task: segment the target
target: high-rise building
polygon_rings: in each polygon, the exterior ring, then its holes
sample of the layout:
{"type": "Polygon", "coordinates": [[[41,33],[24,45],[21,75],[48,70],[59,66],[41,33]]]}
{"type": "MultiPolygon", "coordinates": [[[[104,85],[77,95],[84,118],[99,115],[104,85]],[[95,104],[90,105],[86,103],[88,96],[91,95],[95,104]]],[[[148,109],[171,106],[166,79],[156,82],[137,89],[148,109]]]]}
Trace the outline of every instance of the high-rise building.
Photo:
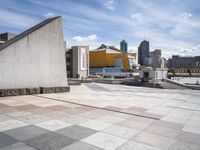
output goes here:
{"type": "Polygon", "coordinates": [[[143,40],[138,48],[138,64],[142,65],[141,66],[145,65],[145,58],[149,57],[149,49],[150,51],[149,45],[149,41],[144,40],[144,42],[143,40]]]}
{"type": "Polygon", "coordinates": [[[127,52],[128,48],[128,43],[124,40],[123,39],[120,43],[120,50],[124,52],[127,52]]]}

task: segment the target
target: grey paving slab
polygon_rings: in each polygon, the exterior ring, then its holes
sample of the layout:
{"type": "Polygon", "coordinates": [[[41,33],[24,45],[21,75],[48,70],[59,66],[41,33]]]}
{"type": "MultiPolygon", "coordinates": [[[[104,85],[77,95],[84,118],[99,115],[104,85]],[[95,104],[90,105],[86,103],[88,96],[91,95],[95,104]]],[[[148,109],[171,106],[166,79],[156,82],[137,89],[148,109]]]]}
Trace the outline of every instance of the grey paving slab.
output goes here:
{"type": "Polygon", "coordinates": [[[141,132],[141,133],[133,138],[133,140],[139,142],[154,146],[162,149],[167,149],[174,141],[174,139],[162,136],[160,136],[158,135],[145,132],[141,132]]]}
{"type": "Polygon", "coordinates": [[[104,150],[95,146],[93,146],[83,142],[76,142],[60,150],[104,150]]]}
{"type": "Polygon", "coordinates": [[[167,150],[200,150],[200,145],[198,144],[191,143],[183,141],[177,140],[169,147],[169,149],[167,150]]]}
{"type": "Polygon", "coordinates": [[[44,116],[38,115],[34,115],[30,116],[18,119],[26,123],[31,124],[36,124],[50,120],[50,118],[44,116]]]}
{"type": "Polygon", "coordinates": [[[155,147],[145,144],[132,141],[128,141],[128,142],[122,145],[118,148],[116,149],[119,150],[162,150],[160,149],[156,147],[155,147]]]}
{"type": "Polygon", "coordinates": [[[0,132],[0,148],[13,144],[18,142],[19,141],[5,134],[0,132]]]}
{"type": "Polygon", "coordinates": [[[17,143],[15,144],[14,144],[1,148],[0,149],[1,150],[37,150],[23,143],[17,143]]]}
{"type": "Polygon", "coordinates": [[[6,121],[0,122],[0,131],[3,132],[4,131],[13,129],[25,126],[29,125],[21,121],[13,119],[11,119],[6,121]]]}
{"type": "Polygon", "coordinates": [[[0,122],[6,121],[10,119],[11,119],[11,118],[5,115],[1,114],[0,115],[0,122]]]}
{"type": "Polygon", "coordinates": [[[43,134],[49,133],[49,131],[35,126],[31,125],[23,127],[22,127],[15,129],[10,130],[3,132],[10,136],[15,138],[16,139],[21,140],[19,141],[24,141],[34,137],[39,136],[43,134]]]}
{"type": "Polygon", "coordinates": [[[121,145],[128,141],[127,139],[122,138],[115,136],[110,135],[105,133],[99,132],[97,133],[92,135],[81,140],[82,141],[89,144],[102,148],[108,150],[114,150],[120,146],[121,145]]]}
{"type": "Polygon", "coordinates": [[[69,127],[56,131],[56,132],[64,135],[68,137],[70,137],[74,139],[80,140],[81,139],[89,136],[97,132],[96,130],[91,129],[84,127],[76,125],[69,127]]]}
{"type": "Polygon", "coordinates": [[[65,121],[69,123],[75,124],[79,124],[85,122],[89,120],[89,118],[79,115],[69,115],[67,116],[62,118],[62,119],[60,120],[65,121]]]}
{"type": "Polygon", "coordinates": [[[200,134],[196,134],[188,132],[186,132],[182,131],[177,137],[176,139],[184,141],[193,143],[200,144],[200,134]]]}
{"type": "Polygon", "coordinates": [[[104,130],[103,131],[103,132],[113,135],[118,136],[120,137],[129,139],[133,137],[139,133],[139,130],[131,129],[133,128],[128,128],[116,125],[112,126],[104,130]]]}
{"type": "Polygon", "coordinates": [[[157,125],[153,125],[149,127],[145,130],[143,131],[148,132],[156,134],[163,136],[174,138],[179,135],[181,131],[179,130],[177,130],[165,127],[155,126],[157,125]]]}
{"type": "Polygon", "coordinates": [[[168,121],[160,120],[156,122],[155,121],[154,125],[162,127],[171,128],[172,129],[181,131],[184,125],[182,124],[172,122],[168,121]]]}
{"type": "Polygon", "coordinates": [[[71,138],[65,136],[57,133],[52,133],[54,132],[46,134],[45,134],[25,141],[25,143],[37,149],[46,150],[57,150],[62,149],[62,148],[67,146],[67,145],[71,144],[76,141],[75,140],[71,138]]]}

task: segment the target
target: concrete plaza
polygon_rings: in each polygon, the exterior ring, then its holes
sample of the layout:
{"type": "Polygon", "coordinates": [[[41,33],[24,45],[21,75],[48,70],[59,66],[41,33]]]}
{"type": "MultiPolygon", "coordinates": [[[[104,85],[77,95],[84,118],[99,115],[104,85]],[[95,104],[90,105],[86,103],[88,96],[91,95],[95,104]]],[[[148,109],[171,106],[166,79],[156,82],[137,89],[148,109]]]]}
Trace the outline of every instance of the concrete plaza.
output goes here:
{"type": "Polygon", "coordinates": [[[71,86],[71,93],[66,93],[25,96],[3,97],[0,98],[0,150],[34,150],[38,149],[45,150],[135,150],[187,150],[200,150],[200,92],[189,90],[175,90],[157,89],[119,85],[90,83],[79,86],[71,86]]]}

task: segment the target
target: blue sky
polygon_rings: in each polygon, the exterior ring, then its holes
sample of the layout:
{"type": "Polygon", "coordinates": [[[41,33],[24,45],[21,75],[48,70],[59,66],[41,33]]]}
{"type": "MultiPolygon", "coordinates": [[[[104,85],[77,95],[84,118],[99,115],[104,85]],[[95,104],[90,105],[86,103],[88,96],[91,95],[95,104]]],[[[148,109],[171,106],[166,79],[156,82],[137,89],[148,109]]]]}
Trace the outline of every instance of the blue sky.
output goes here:
{"type": "Polygon", "coordinates": [[[130,51],[136,52],[139,44],[144,38],[150,41],[151,50],[158,48],[163,50],[163,54],[165,57],[169,57],[173,54],[188,55],[200,55],[200,7],[199,0],[0,0],[0,32],[10,32],[19,33],[45,19],[51,17],[61,15],[63,19],[64,36],[68,46],[81,44],[82,45],[90,45],[92,49],[99,46],[103,43],[119,47],[119,43],[123,38],[128,42],[130,51]]]}

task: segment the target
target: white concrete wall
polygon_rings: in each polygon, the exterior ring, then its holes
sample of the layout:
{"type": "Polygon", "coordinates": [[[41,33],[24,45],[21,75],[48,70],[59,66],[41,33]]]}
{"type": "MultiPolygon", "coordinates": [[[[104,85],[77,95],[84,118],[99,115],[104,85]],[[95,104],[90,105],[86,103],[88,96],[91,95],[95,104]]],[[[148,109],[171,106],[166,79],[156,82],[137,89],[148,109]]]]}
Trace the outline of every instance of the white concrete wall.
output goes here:
{"type": "Polygon", "coordinates": [[[63,35],[62,22],[61,18],[54,19],[55,20],[16,42],[1,51],[0,52],[0,89],[26,88],[37,87],[50,87],[63,86],[67,86],[67,81],[65,59],[65,52],[63,35]]]}

